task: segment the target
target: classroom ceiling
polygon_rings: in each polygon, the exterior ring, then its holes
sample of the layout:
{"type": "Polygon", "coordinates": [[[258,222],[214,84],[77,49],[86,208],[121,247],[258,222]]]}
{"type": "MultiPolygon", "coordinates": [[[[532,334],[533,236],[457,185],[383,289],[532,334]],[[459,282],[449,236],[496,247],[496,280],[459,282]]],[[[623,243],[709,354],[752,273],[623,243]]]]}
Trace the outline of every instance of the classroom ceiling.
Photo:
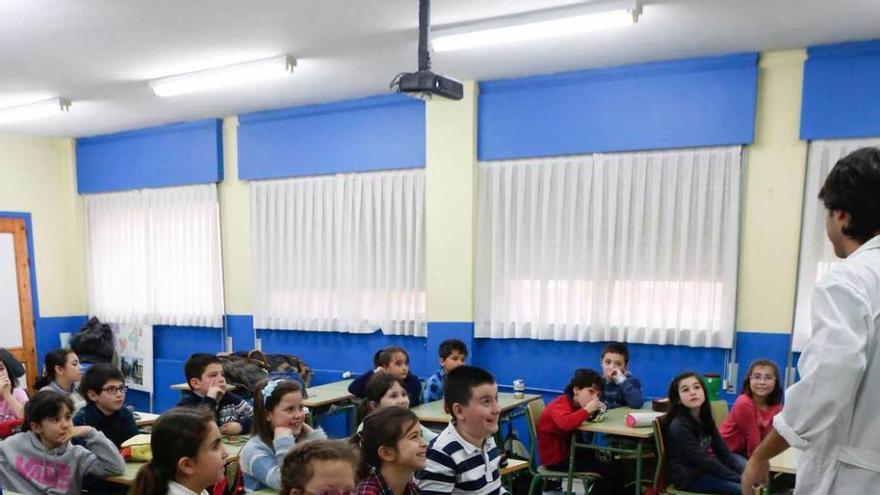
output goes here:
{"type": "MultiPolygon", "coordinates": [[[[4,0],[0,1],[0,107],[61,95],[74,101],[70,113],[22,123],[0,125],[0,130],[56,137],[79,137],[177,122],[372,95],[387,91],[388,82],[398,72],[415,70],[419,0],[4,0]],[[145,79],[271,56],[287,52],[299,60],[293,77],[251,86],[168,98],[154,96],[145,79]]],[[[551,40],[432,55],[434,71],[456,78],[482,80],[736,52],[787,49],[834,42],[880,38],[880,0],[645,0],[643,16],[635,26],[551,40]]],[[[572,3],[568,0],[433,0],[432,23],[438,25],[572,3]]]]}

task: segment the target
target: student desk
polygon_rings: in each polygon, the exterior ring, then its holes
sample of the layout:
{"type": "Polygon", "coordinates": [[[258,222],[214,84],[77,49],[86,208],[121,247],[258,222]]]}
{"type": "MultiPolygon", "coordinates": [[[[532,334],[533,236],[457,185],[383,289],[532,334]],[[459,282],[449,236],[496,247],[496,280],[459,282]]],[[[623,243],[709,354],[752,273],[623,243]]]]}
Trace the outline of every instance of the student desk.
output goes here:
{"type": "Polygon", "coordinates": [[[144,412],[138,412],[134,412],[136,425],[139,428],[151,426],[155,423],[159,416],[160,415],[144,412]]]}
{"type": "MultiPolygon", "coordinates": [[[[418,417],[420,422],[429,423],[449,423],[451,418],[444,410],[444,400],[440,400],[426,403],[411,409],[418,417]]],[[[498,393],[498,401],[502,415],[524,405],[533,400],[539,399],[541,395],[529,394],[525,394],[520,398],[514,397],[514,393],[498,393]]]]}
{"type": "MultiPolygon", "coordinates": [[[[122,475],[104,478],[108,481],[119,484],[128,486],[132,486],[139,470],[146,463],[142,462],[126,461],[125,471],[122,475]]],[[[249,440],[250,436],[231,436],[223,438],[223,443],[227,451],[228,455],[226,459],[226,463],[237,462],[239,454],[245,443],[249,440]]]]}
{"type": "MultiPolygon", "coordinates": [[[[575,449],[579,447],[609,452],[634,455],[636,466],[635,479],[635,494],[642,495],[642,474],[644,451],[644,443],[653,438],[653,425],[634,428],[626,426],[625,419],[626,415],[631,412],[646,412],[646,410],[622,407],[608,410],[603,421],[597,422],[588,422],[579,427],[578,431],[597,433],[634,440],[635,448],[616,446],[598,446],[591,444],[584,444],[577,442],[578,435],[572,435],[572,462],[574,458],[575,449]]],[[[573,481],[573,461],[569,466],[568,492],[571,492],[573,481]]]]}
{"type": "Polygon", "coordinates": [[[802,451],[790,447],[780,454],[770,460],[770,472],[789,474],[795,475],[796,473],[802,451]]]}
{"type": "Polygon", "coordinates": [[[348,386],[352,383],[353,379],[348,379],[307,388],[308,399],[303,400],[303,405],[307,407],[314,408],[341,402],[355,398],[352,394],[348,392],[348,386]]]}

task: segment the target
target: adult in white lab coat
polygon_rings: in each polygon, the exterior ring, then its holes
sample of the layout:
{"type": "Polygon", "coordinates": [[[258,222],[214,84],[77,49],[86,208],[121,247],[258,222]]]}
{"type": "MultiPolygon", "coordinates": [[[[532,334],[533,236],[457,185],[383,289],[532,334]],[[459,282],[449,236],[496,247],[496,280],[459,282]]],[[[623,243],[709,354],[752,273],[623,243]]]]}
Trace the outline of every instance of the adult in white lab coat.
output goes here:
{"type": "Polygon", "coordinates": [[[812,296],[812,337],[801,356],[798,366],[801,380],[786,390],[784,409],[774,418],[773,429],[753,454],[742,477],[743,493],[753,494],[752,487],[756,482],[767,483],[770,459],[790,446],[804,450],[798,466],[795,495],[850,494],[880,493],[880,335],[880,189],[880,149],[862,148],[839,160],[827,177],[819,195],[827,210],[826,230],[837,256],[845,259],[831,270],[818,284],[812,296]]]}

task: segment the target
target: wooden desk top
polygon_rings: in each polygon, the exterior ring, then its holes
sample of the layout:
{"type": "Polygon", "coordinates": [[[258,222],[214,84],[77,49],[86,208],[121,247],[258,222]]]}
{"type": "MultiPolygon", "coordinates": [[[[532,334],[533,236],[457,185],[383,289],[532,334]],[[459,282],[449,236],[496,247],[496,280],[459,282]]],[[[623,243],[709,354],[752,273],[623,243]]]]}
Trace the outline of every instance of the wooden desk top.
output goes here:
{"type": "Polygon", "coordinates": [[[137,412],[133,413],[136,415],[136,426],[139,427],[151,426],[155,423],[159,416],[160,415],[144,412],[137,412]]]}
{"type": "MultiPolygon", "coordinates": [[[[419,418],[420,422],[431,423],[449,423],[451,417],[445,413],[443,400],[438,400],[412,408],[412,410],[419,418]]],[[[539,395],[531,394],[526,394],[520,398],[516,398],[513,393],[498,393],[498,400],[502,414],[541,397],[539,395]]]]}
{"type": "Polygon", "coordinates": [[[304,406],[313,408],[327,405],[352,399],[354,396],[348,392],[348,387],[353,380],[348,379],[308,388],[307,390],[309,398],[303,401],[304,406]]]}
{"type": "Polygon", "coordinates": [[[528,468],[528,461],[516,459],[507,459],[507,466],[500,469],[500,475],[503,476],[528,468]]]}
{"type": "Polygon", "coordinates": [[[580,431],[594,432],[639,439],[648,439],[653,438],[653,426],[632,428],[627,426],[625,422],[625,416],[631,412],[647,412],[643,409],[623,408],[609,409],[606,413],[604,420],[599,422],[589,422],[585,423],[579,427],[580,431]]]}
{"type": "Polygon", "coordinates": [[[796,474],[799,461],[803,451],[793,448],[788,448],[787,450],[770,460],[770,468],[771,472],[791,474],[796,474]]]}
{"type": "MultiPolygon", "coordinates": [[[[126,462],[125,471],[122,475],[104,478],[108,481],[119,484],[129,486],[133,485],[135,479],[140,468],[147,463],[143,462],[136,462],[130,461],[126,462]]],[[[224,438],[223,443],[228,453],[226,463],[237,462],[239,454],[245,443],[249,440],[250,436],[233,436],[224,438]]]]}

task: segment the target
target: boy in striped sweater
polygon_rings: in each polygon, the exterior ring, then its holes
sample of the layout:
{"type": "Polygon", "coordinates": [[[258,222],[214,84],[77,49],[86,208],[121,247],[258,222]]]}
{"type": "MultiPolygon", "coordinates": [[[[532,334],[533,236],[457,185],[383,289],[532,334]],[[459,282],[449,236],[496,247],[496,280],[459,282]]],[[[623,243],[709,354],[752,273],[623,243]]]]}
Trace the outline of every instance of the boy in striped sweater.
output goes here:
{"type": "Polygon", "coordinates": [[[493,376],[486,370],[472,366],[462,365],[447,374],[444,385],[444,403],[446,411],[452,416],[452,421],[431,443],[428,450],[426,468],[415,476],[422,495],[450,494],[455,495],[501,495],[506,493],[501,483],[499,468],[501,453],[492,436],[497,432],[500,409],[497,399],[497,385],[493,376]]]}

